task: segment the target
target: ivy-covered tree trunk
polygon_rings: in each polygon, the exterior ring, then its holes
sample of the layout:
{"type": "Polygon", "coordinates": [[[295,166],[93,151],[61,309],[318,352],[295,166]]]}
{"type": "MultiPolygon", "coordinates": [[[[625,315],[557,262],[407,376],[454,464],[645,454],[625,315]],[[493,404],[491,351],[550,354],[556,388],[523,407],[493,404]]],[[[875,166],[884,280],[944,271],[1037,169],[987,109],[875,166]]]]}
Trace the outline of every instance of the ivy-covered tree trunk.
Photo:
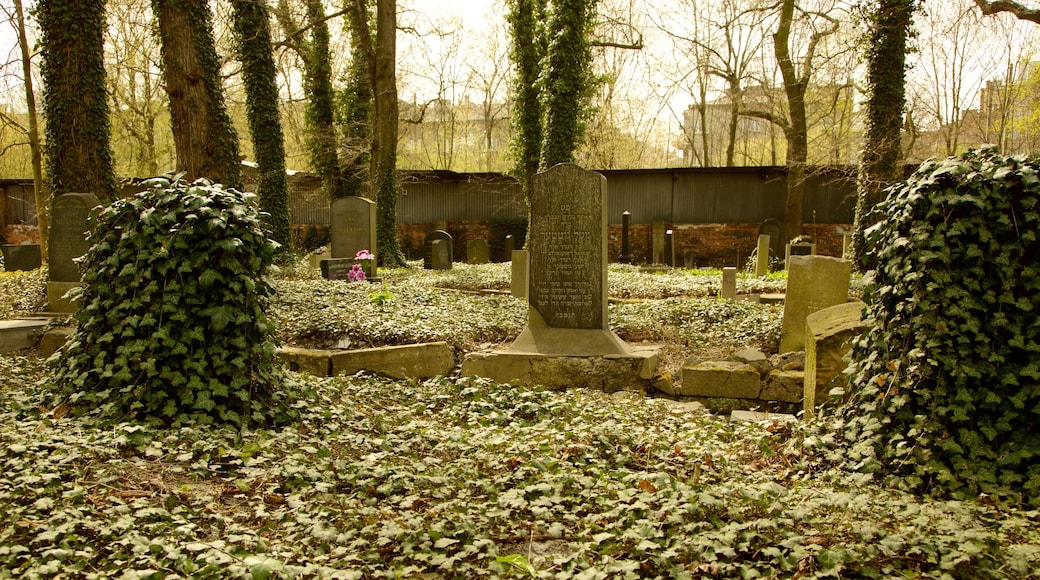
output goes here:
{"type": "Polygon", "coordinates": [[[15,23],[21,60],[28,121],[27,126],[27,137],[29,141],[34,190],[34,198],[37,214],[37,223],[40,234],[42,255],[48,255],[49,209],[51,199],[43,178],[42,152],[37,119],[37,107],[33,85],[31,61],[31,50],[26,33],[23,5],[21,0],[14,0],[15,14],[15,23]]]}
{"type": "Polygon", "coordinates": [[[219,60],[214,45],[211,14],[206,0],[152,0],[153,11],[157,18],[162,49],[163,75],[170,101],[171,121],[177,157],[177,170],[184,173],[187,180],[205,178],[239,190],[242,186],[242,180],[237,133],[226,110],[221,82],[219,60]]]}
{"type": "Polygon", "coordinates": [[[71,192],[92,193],[105,202],[115,200],[118,192],[110,140],[110,125],[103,59],[103,32],[106,26],[103,0],[40,0],[37,5],[37,16],[42,34],[42,75],[44,90],[45,148],[48,170],[48,186],[52,194],[59,195],[71,192]]]}
{"type": "Polygon", "coordinates": [[[352,57],[348,72],[347,85],[340,94],[340,120],[345,140],[342,169],[345,195],[362,195],[369,176],[369,169],[371,161],[370,148],[372,133],[373,98],[371,80],[374,75],[370,74],[370,61],[374,56],[373,41],[369,22],[372,15],[370,0],[347,0],[345,8],[347,29],[351,37],[351,51],[352,57]]]}
{"type": "Polygon", "coordinates": [[[515,160],[515,171],[526,200],[530,197],[531,178],[539,169],[542,140],[542,113],[538,83],[542,58],[546,51],[544,34],[542,30],[545,20],[546,0],[509,0],[509,10],[507,17],[512,38],[510,55],[515,68],[515,74],[512,85],[512,101],[513,153],[515,160]]]}
{"type": "Polygon", "coordinates": [[[376,193],[377,211],[377,234],[378,256],[383,266],[404,267],[406,263],[398,241],[396,207],[397,193],[396,170],[396,152],[398,136],[398,99],[396,83],[396,0],[377,0],[377,25],[372,84],[374,93],[375,110],[372,153],[373,167],[372,176],[376,193]]]}
{"type": "Polygon", "coordinates": [[[866,135],[858,178],[858,191],[853,242],[855,264],[858,269],[865,270],[872,266],[865,240],[864,231],[876,221],[870,217],[873,207],[883,199],[883,189],[901,180],[901,133],[905,103],[905,65],[907,38],[910,32],[916,3],[912,0],[880,0],[870,15],[867,48],[867,79],[868,91],[866,135]]]}
{"type": "Polygon", "coordinates": [[[246,93],[247,115],[258,171],[257,191],[269,237],[281,245],[281,251],[290,250],[291,238],[289,199],[285,162],[284,141],[279,112],[279,93],[276,81],[276,69],[271,49],[270,16],[266,4],[252,0],[232,0],[233,23],[246,93]]]}
{"type": "Polygon", "coordinates": [[[334,92],[332,82],[330,35],[322,0],[307,0],[307,22],[311,35],[304,60],[304,87],[307,97],[305,113],[307,125],[307,141],[312,163],[322,182],[323,189],[331,200],[347,195],[338,153],[335,119],[334,92]]]}
{"type": "Polygon", "coordinates": [[[548,43],[542,96],[545,114],[544,139],[541,150],[540,169],[545,170],[557,164],[573,161],[574,152],[582,141],[589,112],[588,103],[593,85],[591,45],[589,40],[595,14],[596,0],[553,0],[546,31],[550,36],[548,43]]]}

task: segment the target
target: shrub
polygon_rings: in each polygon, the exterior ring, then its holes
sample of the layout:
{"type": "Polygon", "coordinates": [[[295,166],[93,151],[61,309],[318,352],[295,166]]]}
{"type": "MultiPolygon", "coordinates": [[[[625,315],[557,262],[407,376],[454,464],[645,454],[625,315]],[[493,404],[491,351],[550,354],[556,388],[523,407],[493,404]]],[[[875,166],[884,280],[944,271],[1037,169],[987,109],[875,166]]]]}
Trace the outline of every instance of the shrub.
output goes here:
{"type": "Polygon", "coordinates": [[[851,419],[848,435],[862,442],[853,460],[869,470],[880,469],[904,487],[962,498],[984,493],[1040,506],[1040,355],[1040,242],[1040,158],[1004,157],[988,150],[945,160],[925,162],[907,182],[894,187],[876,211],[885,217],[865,234],[879,261],[867,302],[877,324],[858,341],[853,350],[856,417],[851,419]]]}
{"type": "Polygon", "coordinates": [[[89,238],[92,246],[81,262],[84,270],[76,330],[53,361],[55,384],[72,405],[97,407],[118,417],[136,416],[173,424],[191,420],[236,425],[270,422],[278,413],[271,406],[283,376],[276,364],[274,330],[264,311],[273,289],[265,279],[278,246],[264,236],[251,195],[199,180],[191,185],[155,179],[153,188],[113,204],[97,217],[89,238]]]}

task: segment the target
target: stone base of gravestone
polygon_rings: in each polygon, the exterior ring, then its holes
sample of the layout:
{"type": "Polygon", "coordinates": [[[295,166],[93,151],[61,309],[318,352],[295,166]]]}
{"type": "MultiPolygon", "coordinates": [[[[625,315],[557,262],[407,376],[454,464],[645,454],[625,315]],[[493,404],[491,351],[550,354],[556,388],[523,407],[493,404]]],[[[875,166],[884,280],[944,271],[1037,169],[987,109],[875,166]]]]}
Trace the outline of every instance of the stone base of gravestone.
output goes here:
{"type": "Polygon", "coordinates": [[[851,350],[853,339],[862,333],[869,324],[861,318],[866,304],[861,301],[854,301],[817,311],[806,318],[805,372],[803,390],[803,409],[805,419],[815,416],[817,408],[831,401],[830,391],[836,387],[848,387],[848,376],[843,373],[846,367],[845,355],[851,350]]]}
{"type": "Polygon", "coordinates": [[[75,312],[77,308],[77,304],[65,297],[66,293],[75,288],[79,287],[81,283],[75,282],[48,281],[47,286],[47,295],[48,311],[59,313],[71,313],[75,312]]]}
{"type": "Polygon", "coordinates": [[[527,325],[520,335],[507,350],[513,353],[564,356],[585,356],[608,355],[623,356],[629,354],[629,346],[610,329],[565,328],[549,326],[536,309],[530,308],[527,325]]]}
{"type": "Polygon", "coordinates": [[[648,392],[656,375],[659,358],[659,349],[652,347],[632,347],[625,355],[565,356],[497,351],[476,352],[467,354],[462,363],[461,376],[481,376],[500,383],[529,386],[539,385],[554,390],[562,390],[570,388],[589,388],[611,393],[621,391],[648,392]]]}
{"type": "Polygon", "coordinates": [[[42,255],[40,245],[34,244],[20,244],[18,245],[3,245],[2,249],[4,260],[4,269],[7,271],[26,271],[38,269],[42,264],[42,255]]]}
{"type": "Polygon", "coordinates": [[[328,258],[320,260],[319,264],[323,278],[331,280],[349,280],[349,274],[354,264],[360,264],[365,274],[366,281],[378,281],[376,274],[376,267],[372,260],[358,260],[350,258],[328,258]]]}

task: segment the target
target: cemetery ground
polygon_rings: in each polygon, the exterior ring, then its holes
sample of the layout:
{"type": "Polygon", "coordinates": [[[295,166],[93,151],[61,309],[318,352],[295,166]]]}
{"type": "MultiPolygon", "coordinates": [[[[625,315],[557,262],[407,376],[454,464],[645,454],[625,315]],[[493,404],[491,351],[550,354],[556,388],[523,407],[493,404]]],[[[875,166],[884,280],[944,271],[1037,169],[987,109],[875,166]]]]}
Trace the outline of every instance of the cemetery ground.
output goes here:
{"type": "MultiPolygon", "coordinates": [[[[320,378],[287,372],[291,387],[302,392],[299,421],[285,427],[237,431],[197,425],[166,429],[138,422],[105,423],[89,413],[76,418],[44,396],[47,371],[41,356],[0,354],[0,577],[225,578],[229,577],[426,578],[524,577],[593,578],[862,578],[1040,578],[1040,513],[1002,505],[988,498],[957,502],[880,488],[868,475],[838,468],[842,450],[832,430],[793,423],[736,423],[688,403],[640,394],[510,387],[467,377],[442,377],[418,383],[363,375],[320,378]]],[[[341,341],[355,348],[442,340],[462,353],[507,343],[521,331],[527,314],[524,303],[508,295],[509,265],[460,266],[448,271],[380,270],[383,284],[326,281],[303,260],[278,272],[272,313],[283,345],[327,348],[341,341]]],[[[718,300],[720,274],[689,271],[648,275],[631,266],[610,266],[610,325],[626,342],[662,344],[662,371],[675,373],[688,354],[714,355],[747,346],[774,348],[779,338],[781,307],[718,300]]],[[[46,274],[0,271],[0,318],[32,312],[42,306],[46,274]]],[[[782,292],[785,280],[780,277],[739,280],[739,292],[782,292]]]]}

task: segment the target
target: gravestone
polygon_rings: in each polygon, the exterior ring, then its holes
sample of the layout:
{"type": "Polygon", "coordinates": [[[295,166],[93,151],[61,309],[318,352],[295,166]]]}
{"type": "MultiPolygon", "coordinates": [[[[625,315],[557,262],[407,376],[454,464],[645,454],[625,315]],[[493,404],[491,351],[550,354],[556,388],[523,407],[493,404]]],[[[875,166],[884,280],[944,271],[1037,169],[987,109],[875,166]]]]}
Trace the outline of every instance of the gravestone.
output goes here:
{"type": "Polygon", "coordinates": [[[480,238],[472,240],[467,243],[467,264],[485,264],[490,262],[490,246],[486,240],[480,238]]]}
{"type": "Polygon", "coordinates": [[[788,243],[785,247],[785,264],[789,261],[791,256],[801,256],[816,255],[816,244],[808,242],[799,242],[797,243],[788,243]]]}
{"type": "Polygon", "coordinates": [[[330,231],[331,258],[354,258],[357,253],[362,250],[367,250],[374,255],[376,254],[376,204],[371,200],[357,196],[349,196],[333,200],[331,204],[330,231]]]}
{"type": "Polygon", "coordinates": [[[606,178],[573,164],[561,164],[536,175],[532,184],[529,259],[529,324],[510,350],[516,351],[584,355],[627,354],[627,347],[609,328],[607,321],[607,221],[606,178]]]}
{"type": "Polygon", "coordinates": [[[664,264],[665,228],[665,221],[653,221],[652,226],[651,250],[652,252],[650,264],[664,264]]]}
{"type": "Polygon", "coordinates": [[[760,223],[758,230],[759,235],[770,235],[770,241],[769,248],[773,256],[779,256],[782,249],[782,226],[778,220],[770,218],[760,223]]]}
{"type": "Polygon", "coordinates": [[[515,297],[526,301],[528,296],[529,284],[529,254],[527,250],[513,250],[511,254],[511,295],[515,297]]]}
{"type": "Polygon", "coordinates": [[[722,270],[722,281],[721,298],[728,300],[735,300],[736,296],[736,267],[724,267],[722,270]]]}
{"type": "MultiPolygon", "coordinates": [[[[808,419],[815,416],[818,408],[825,405],[839,402],[831,398],[830,393],[835,387],[847,388],[849,376],[843,373],[846,367],[845,355],[851,350],[853,340],[868,328],[868,322],[861,318],[866,305],[863,301],[854,301],[823,309],[806,317],[805,371],[803,389],[803,405],[804,417],[808,419]]],[[[846,388],[846,395],[839,401],[847,401],[850,396],[846,388]]]]}
{"type": "Polygon", "coordinates": [[[533,177],[531,194],[529,242],[525,252],[515,251],[513,255],[513,295],[522,295],[520,277],[527,276],[528,323],[518,338],[505,350],[468,353],[464,359],[461,370],[462,376],[478,375],[495,381],[544,386],[551,389],[585,387],[611,392],[622,390],[647,391],[656,372],[659,350],[655,347],[629,347],[609,329],[607,317],[607,182],[602,175],[569,163],[558,165],[533,177]]]}
{"type": "Polygon", "coordinates": [[[452,250],[452,236],[443,230],[434,230],[425,236],[424,241],[424,269],[434,269],[433,260],[433,242],[437,240],[441,240],[445,241],[448,254],[448,261],[453,261],[452,250]]]}
{"type": "Polygon", "coordinates": [[[848,294],[852,263],[847,260],[823,256],[791,256],[788,265],[788,281],[783,318],[779,353],[803,350],[805,346],[806,334],[806,316],[823,309],[848,302],[848,294]]]}
{"type": "Polygon", "coordinates": [[[757,258],[755,266],[755,277],[761,277],[768,275],[769,271],[770,236],[765,234],[760,234],[758,238],[757,251],[757,258]]]}
{"type": "Polygon", "coordinates": [[[621,254],[618,259],[618,263],[631,264],[632,262],[630,235],[631,213],[628,211],[624,211],[622,215],[622,227],[621,250],[621,254]]]}
{"type": "Polygon", "coordinates": [[[673,230],[669,229],[665,233],[664,262],[667,265],[671,267],[676,267],[675,259],[674,236],[673,230]]]}
{"type": "Polygon", "coordinates": [[[47,289],[49,309],[56,312],[75,312],[75,305],[61,298],[67,291],[79,284],[82,276],[75,259],[85,254],[89,249],[90,245],[87,240],[88,220],[95,208],[101,204],[95,195],[87,193],[66,193],[54,199],[52,204],[51,223],[49,232],[48,259],[49,280],[47,289]]]}
{"type": "Polygon", "coordinates": [[[40,245],[36,244],[21,244],[15,245],[7,244],[2,246],[2,250],[4,259],[4,269],[7,271],[27,271],[37,269],[42,265],[42,257],[40,245]]]}
{"type": "Polygon", "coordinates": [[[448,270],[452,268],[452,259],[451,242],[443,239],[433,239],[430,245],[431,265],[431,269],[438,270],[448,270]]]}
{"type": "Polygon", "coordinates": [[[503,244],[503,261],[507,261],[512,260],[513,255],[513,251],[517,249],[515,245],[514,236],[510,234],[505,236],[503,244]]]}
{"type": "Polygon", "coordinates": [[[346,280],[350,268],[357,262],[365,269],[366,278],[370,280],[377,279],[377,259],[359,261],[355,259],[358,252],[366,250],[375,257],[377,253],[376,242],[376,204],[371,200],[356,195],[333,200],[331,204],[330,231],[330,258],[319,261],[323,277],[329,279],[346,280]]]}

